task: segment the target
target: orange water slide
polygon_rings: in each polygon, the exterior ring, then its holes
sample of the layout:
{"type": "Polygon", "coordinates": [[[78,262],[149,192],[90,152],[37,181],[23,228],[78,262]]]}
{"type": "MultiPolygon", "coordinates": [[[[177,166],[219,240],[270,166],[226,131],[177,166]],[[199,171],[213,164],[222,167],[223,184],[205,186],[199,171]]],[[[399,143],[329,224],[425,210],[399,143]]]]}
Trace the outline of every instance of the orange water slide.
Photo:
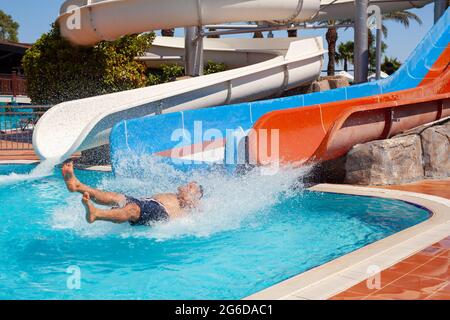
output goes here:
{"type": "Polygon", "coordinates": [[[298,165],[334,159],[346,154],[354,145],[380,139],[385,139],[418,126],[450,116],[450,46],[447,47],[418,87],[412,89],[350,100],[271,112],[261,117],[255,124],[249,135],[248,156],[250,162],[260,165],[266,165],[275,160],[268,150],[279,150],[279,159],[281,163],[298,165]],[[266,133],[277,129],[279,135],[267,140],[266,133]],[[278,148],[272,148],[274,143],[278,143],[278,148]]]}

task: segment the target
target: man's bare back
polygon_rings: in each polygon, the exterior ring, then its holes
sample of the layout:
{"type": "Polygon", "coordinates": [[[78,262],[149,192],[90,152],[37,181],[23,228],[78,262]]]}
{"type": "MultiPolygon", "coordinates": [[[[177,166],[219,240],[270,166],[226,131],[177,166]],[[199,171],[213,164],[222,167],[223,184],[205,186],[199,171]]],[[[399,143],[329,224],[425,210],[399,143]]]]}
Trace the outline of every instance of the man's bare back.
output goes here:
{"type": "Polygon", "coordinates": [[[77,192],[83,194],[82,202],[86,210],[86,219],[89,223],[93,223],[98,220],[116,223],[121,223],[128,222],[132,225],[146,225],[152,222],[177,218],[184,216],[190,211],[198,207],[200,200],[203,196],[203,189],[198,183],[194,182],[179,187],[177,193],[155,194],[151,198],[141,199],[137,199],[118,193],[102,191],[85,185],[78,180],[74,172],[73,162],[66,162],[62,168],[62,174],[68,190],[71,192],[77,192]],[[95,207],[93,202],[101,205],[113,207],[111,209],[105,210],[95,207]]]}

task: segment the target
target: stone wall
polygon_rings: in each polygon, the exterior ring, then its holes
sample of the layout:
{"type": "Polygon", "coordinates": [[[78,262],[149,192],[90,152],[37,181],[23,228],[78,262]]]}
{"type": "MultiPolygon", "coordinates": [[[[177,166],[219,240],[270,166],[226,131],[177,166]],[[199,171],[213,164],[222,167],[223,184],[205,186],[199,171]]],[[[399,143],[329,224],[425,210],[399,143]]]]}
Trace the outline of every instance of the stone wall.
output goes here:
{"type": "Polygon", "coordinates": [[[407,183],[424,179],[440,179],[450,177],[450,118],[438,123],[430,124],[419,127],[387,140],[374,141],[354,146],[345,158],[345,177],[343,182],[350,184],[363,185],[387,185],[407,183]]]}
{"type": "Polygon", "coordinates": [[[333,77],[322,77],[317,81],[313,82],[312,87],[312,92],[319,92],[326,91],[334,89],[346,87],[350,85],[348,79],[340,76],[335,76],[333,77]]]}
{"type": "Polygon", "coordinates": [[[316,81],[310,84],[303,86],[298,87],[284,92],[281,97],[287,97],[297,95],[307,94],[317,92],[328,91],[328,90],[340,88],[349,86],[350,84],[347,78],[340,76],[335,76],[333,77],[321,77],[316,81]]]}

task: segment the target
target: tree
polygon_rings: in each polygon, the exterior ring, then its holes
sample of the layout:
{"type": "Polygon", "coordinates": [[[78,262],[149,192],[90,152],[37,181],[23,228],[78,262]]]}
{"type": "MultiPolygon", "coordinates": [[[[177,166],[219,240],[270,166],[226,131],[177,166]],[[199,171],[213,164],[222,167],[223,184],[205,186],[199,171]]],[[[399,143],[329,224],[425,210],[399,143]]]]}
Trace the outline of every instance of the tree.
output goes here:
{"type": "Polygon", "coordinates": [[[58,27],[54,24],[51,30],[40,38],[26,53],[23,59],[23,64],[27,79],[27,91],[34,104],[55,104],[66,101],[142,87],[147,84],[146,67],[143,63],[135,60],[136,57],[141,55],[150,47],[154,37],[154,32],[141,35],[129,35],[112,42],[101,42],[96,46],[91,48],[74,46],[62,38],[58,27]]]}
{"type": "Polygon", "coordinates": [[[255,38],[264,38],[264,36],[262,32],[260,31],[256,31],[255,33],[254,31],[253,38],[257,39],[255,38]]]}
{"type": "MultiPolygon", "coordinates": [[[[253,33],[253,38],[264,38],[264,34],[260,31],[257,31],[253,33]]],[[[257,21],[249,21],[248,24],[253,25],[259,26],[259,22],[257,21]]]]}
{"type": "Polygon", "coordinates": [[[328,58],[327,75],[329,76],[333,76],[335,75],[336,55],[336,46],[338,38],[338,33],[337,28],[332,25],[336,25],[336,21],[332,20],[334,21],[328,21],[328,22],[330,26],[327,30],[326,35],[326,40],[328,44],[328,58]]]}
{"type": "Polygon", "coordinates": [[[401,63],[399,62],[397,58],[390,58],[386,57],[385,56],[384,61],[381,66],[381,70],[386,73],[386,74],[391,75],[395,72],[401,67],[401,63]]]}
{"type": "Polygon", "coordinates": [[[174,37],[175,33],[175,28],[170,28],[172,29],[162,29],[161,31],[161,35],[165,37],[174,37]]]}
{"type": "Polygon", "coordinates": [[[341,62],[344,64],[344,69],[347,73],[348,69],[348,63],[352,63],[353,65],[354,55],[354,42],[352,41],[348,41],[344,43],[341,42],[338,47],[336,55],[336,61],[341,62]]]}
{"type": "MultiPolygon", "coordinates": [[[[385,13],[382,15],[383,19],[383,21],[393,21],[402,24],[405,28],[409,28],[411,21],[415,21],[416,22],[420,25],[424,24],[423,23],[420,17],[413,13],[406,10],[401,10],[403,11],[397,11],[393,12],[385,13]]],[[[383,34],[385,38],[388,36],[388,29],[384,26],[384,22],[383,25],[383,34]]]]}
{"type": "Polygon", "coordinates": [[[347,22],[347,20],[343,21],[332,20],[323,21],[319,22],[319,25],[327,25],[328,27],[325,38],[327,42],[328,48],[328,57],[327,76],[335,76],[336,54],[336,47],[338,39],[338,31],[336,27],[334,27],[338,24],[345,23],[347,22]]]}
{"type": "MultiPolygon", "coordinates": [[[[369,31],[369,69],[373,71],[376,69],[376,38],[370,30],[369,31]]],[[[387,45],[384,41],[381,41],[381,56],[384,54],[388,46],[387,45]]]]}
{"type": "MultiPolygon", "coordinates": [[[[409,28],[411,21],[416,21],[420,26],[423,23],[419,16],[411,12],[404,10],[400,11],[390,12],[383,14],[383,21],[382,30],[384,38],[387,38],[388,34],[388,29],[383,22],[387,21],[393,21],[402,24],[405,28],[409,28]]],[[[376,43],[375,39],[377,39],[370,29],[369,31],[369,68],[373,71],[376,67],[376,43]]],[[[382,40],[381,49],[382,54],[387,50],[387,44],[382,40]]]]}
{"type": "Polygon", "coordinates": [[[12,17],[1,10],[0,11],[0,40],[5,40],[13,42],[17,42],[19,41],[18,37],[18,33],[19,25],[18,23],[14,21],[12,17]]]}
{"type": "MultiPolygon", "coordinates": [[[[319,24],[325,24],[329,26],[326,35],[326,40],[328,44],[328,63],[327,72],[329,76],[333,76],[335,74],[336,54],[336,47],[338,36],[337,28],[333,26],[339,24],[348,23],[352,20],[344,20],[340,21],[336,20],[320,21],[319,24]]],[[[411,21],[416,21],[420,25],[422,24],[422,20],[415,14],[405,10],[401,10],[403,11],[398,11],[386,13],[383,14],[383,21],[393,21],[403,24],[407,29],[410,25],[411,21]]],[[[369,32],[369,44],[372,43],[372,48],[369,49],[369,54],[370,64],[374,69],[375,61],[375,50],[373,44],[373,35],[369,32]]],[[[382,29],[385,39],[388,35],[388,31],[387,27],[383,23],[382,29]]],[[[382,44],[382,52],[387,48],[386,44],[382,44]]]]}

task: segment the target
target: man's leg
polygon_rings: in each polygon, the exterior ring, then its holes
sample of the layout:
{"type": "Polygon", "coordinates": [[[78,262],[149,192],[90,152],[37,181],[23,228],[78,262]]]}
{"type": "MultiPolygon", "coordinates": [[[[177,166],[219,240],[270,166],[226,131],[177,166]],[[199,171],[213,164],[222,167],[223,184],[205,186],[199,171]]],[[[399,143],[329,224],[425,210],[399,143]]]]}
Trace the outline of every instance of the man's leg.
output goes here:
{"type": "Polygon", "coordinates": [[[73,162],[66,162],[62,168],[62,172],[67,188],[70,192],[78,192],[82,194],[87,192],[92,200],[98,204],[103,205],[110,206],[114,206],[118,205],[125,204],[126,200],[125,196],[121,194],[112,192],[107,192],[92,188],[80,182],[75,175],[73,166],[73,162]]]}
{"type": "Polygon", "coordinates": [[[88,192],[83,194],[82,202],[86,210],[86,219],[88,223],[93,223],[96,221],[106,221],[120,224],[131,221],[134,222],[140,219],[140,208],[135,204],[130,204],[120,209],[103,210],[95,207],[90,200],[90,196],[88,192]]]}

